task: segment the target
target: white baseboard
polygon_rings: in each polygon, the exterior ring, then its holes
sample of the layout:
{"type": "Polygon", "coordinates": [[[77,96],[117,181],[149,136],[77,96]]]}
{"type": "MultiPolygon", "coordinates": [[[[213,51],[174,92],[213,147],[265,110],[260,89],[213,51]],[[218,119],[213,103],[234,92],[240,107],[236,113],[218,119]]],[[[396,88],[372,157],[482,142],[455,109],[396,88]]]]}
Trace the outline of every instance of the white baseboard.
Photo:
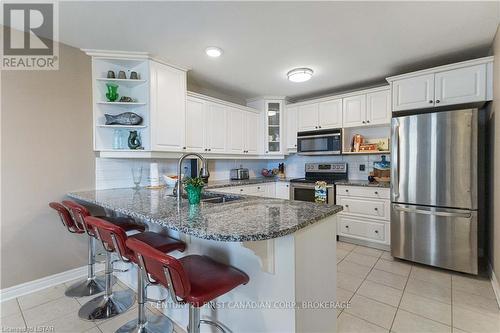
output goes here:
{"type": "Polygon", "coordinates": [[[497,278],[490,262],[488,262],[488,269],[490,273],[490,277],[492,286],[495,294],[496,295],[496,299],[499,306],[500,308],[500,284],[498,279],[497,278]]]}
{"type": "MultiPolygon", "coordinates": [[[[0,290],[0,302],[6,301],[11,299],[25,295],[47,288],[66,282],[79,278],[87,276],[87,265],[77,268],[45,277],[35,280],[10,287],[6,288],[0,290]]],[[[96,264],[95,268],[96,272],[103,270],[104,265],[100,264],[96,264]]]]}

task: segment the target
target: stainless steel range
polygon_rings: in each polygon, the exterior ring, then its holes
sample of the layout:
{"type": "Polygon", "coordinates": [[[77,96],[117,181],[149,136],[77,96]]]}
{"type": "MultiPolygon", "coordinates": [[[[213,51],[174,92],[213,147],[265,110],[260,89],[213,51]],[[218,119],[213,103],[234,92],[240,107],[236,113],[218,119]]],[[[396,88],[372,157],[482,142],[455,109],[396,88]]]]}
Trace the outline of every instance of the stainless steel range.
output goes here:
{"type": "Polygon", "coordinates": [[[295,200],[313,202],[315,201],[315,185],[316,181],[325,181],[327,184],[327,203],[333,204],[335,200],[335,191],[334,182],[340,180],[346,180],[348,175],[348,168],[347,163],[343,162],[338,163],[305,163],[305,177],[303,178],[292,179],[290,182],[290,199],[295,200]]]}

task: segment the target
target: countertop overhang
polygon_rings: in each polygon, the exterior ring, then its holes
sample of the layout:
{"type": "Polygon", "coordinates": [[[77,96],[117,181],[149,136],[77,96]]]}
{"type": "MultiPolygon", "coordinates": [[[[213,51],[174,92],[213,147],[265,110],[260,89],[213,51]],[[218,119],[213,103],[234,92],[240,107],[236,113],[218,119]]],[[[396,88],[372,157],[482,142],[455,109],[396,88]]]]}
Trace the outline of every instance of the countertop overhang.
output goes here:
{"type": "MultiPolygon", "coordinates": [[[[181,200],[180,204],[171,195],[171,189],[124,188],[120,189],[93,190],[68,193],[69,197],[85,203],[96,205],[123,214],[128,215],[144,222],[155,223],[176,231],[204,239],[219,241],[237,242],[266,240],[285,236],[341,211],[342,206],[250,196],[242,195],[240,200],[218,204],[203,202],[198,205],[189,205],[188,200],[181,200]]],[[[215,188],[206,191],[216,192],[215,188]]]]}

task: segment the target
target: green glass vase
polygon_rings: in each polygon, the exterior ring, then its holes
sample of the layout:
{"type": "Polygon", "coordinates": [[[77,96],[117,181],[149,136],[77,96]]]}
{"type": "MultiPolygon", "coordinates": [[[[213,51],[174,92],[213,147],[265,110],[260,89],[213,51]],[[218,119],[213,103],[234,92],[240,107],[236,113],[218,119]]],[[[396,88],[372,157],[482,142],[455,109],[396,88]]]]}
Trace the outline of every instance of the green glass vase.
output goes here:
{"type": "Polygon", "coordinates": [[[200,203],[201,199],[202,187],[200,187],[188,185],[185,188],[187,194],[188,200],[191,205],[195,205],[200,203]]]}
{"type": "Polygon", "coordinates": [[[112,83],[108,83],[106,84],[107,88],[107,91],[106,96],[109,102],[115,102],[118,98],[119,97],[118,90],[119,85],[112,83]]]}

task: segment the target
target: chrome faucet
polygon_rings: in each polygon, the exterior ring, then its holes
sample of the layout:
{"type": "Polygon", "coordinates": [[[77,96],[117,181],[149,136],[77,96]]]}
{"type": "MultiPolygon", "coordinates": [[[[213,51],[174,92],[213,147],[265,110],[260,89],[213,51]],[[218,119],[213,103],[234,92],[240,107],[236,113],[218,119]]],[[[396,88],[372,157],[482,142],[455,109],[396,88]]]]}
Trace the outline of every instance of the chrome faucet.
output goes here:
{"type": "Polygon", "coordinates": [[[185,159],[190,156],[195,156],[199,158],[202,162],[202,168],[201,168],[199,176],[203,178],[208,178],[209,176],[207,161],[204,157],[197,153],[184,153],[179,160],[178,164],[177,175],[177,182],[176,186],[177,192],[177,200],[179,201],[181,200],[182,190],[182,183],[181,174],[182,164],[185,159]]]}

